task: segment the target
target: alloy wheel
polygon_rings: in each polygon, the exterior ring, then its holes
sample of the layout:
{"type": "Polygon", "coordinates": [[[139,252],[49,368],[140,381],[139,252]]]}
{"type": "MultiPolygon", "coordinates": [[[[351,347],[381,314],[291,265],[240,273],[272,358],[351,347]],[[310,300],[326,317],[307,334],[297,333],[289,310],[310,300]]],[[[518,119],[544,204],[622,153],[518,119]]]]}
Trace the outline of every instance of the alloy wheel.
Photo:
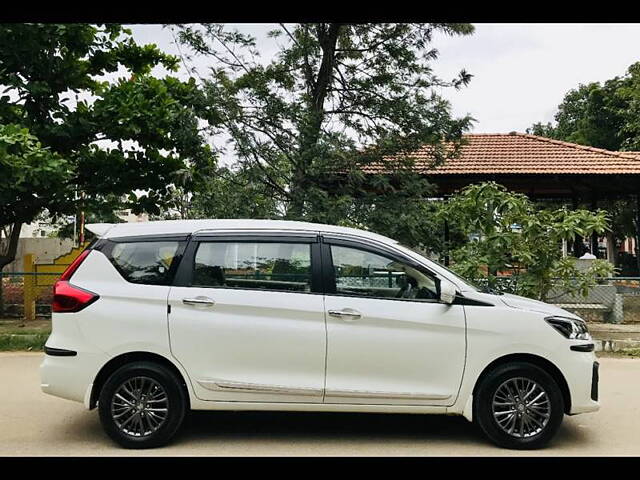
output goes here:
{"type": "Polygon", "coordinates": [[[548,423],[551,416],[551,403],[547,392],[536,382],[530,379],[522,377],[515,377],[505,381],[497,388],[493,397],[492,406],[493,417],[500,428],[509,435],[518,438],[526,438],[534,436],[542,432],[548,423]]]}
{"type": "Polygon", "coordinates": [[[144,437],[153,434],[166,422],[169,414],[169,402],[167,394],[163,387],[154,379],[144,376],[137,376],[128,379],[117,388],[112,398],[111,407],[111,416],[118,429],[125,434],[135,437],[144,437]]]}

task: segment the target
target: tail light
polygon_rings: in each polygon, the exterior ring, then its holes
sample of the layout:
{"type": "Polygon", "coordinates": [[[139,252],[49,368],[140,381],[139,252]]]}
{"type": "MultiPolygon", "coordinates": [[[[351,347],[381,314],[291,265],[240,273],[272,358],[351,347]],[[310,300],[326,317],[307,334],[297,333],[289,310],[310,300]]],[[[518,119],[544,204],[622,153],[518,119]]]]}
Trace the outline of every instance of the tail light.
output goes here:
{"type": "Polygon", "coordinates": [[[67,268],[62,274],[59,280],[68,281],[75,272],[80,265],[88,255],[90,252],[90,250],[84,250],[67,268]]]}
{"type": "Polygon", "coordinates": [[[59,280],[54,284],[54,293],[52,305],[52,311],[57,313],[68,312],[78,312],[97,300],[99,295],[71,284],[67,281],[59,280]]]}
{"type": "Polygon", "coordinates": [[[90,250],[84,250],[63,273],[58,281],[54,284],[53,291],[52,311],[57,313],[68,312],[78,312],[97,300],[99,295],[69,283],[71,277],[90,252],[90,250]]]}

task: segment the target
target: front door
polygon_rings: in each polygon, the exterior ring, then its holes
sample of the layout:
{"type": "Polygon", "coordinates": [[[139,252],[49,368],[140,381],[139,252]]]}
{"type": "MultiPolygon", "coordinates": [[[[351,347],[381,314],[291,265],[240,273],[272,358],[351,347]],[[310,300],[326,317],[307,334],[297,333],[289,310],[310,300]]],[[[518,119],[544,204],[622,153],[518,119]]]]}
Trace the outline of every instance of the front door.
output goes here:
{"type": "Polygon", "coordinates": [[[326,336],[322,294],[314,279],[319,277],[312,270],[312,257],[319,248],[315,237],[277,238],[263,235],[259,237],[213,237],[192,239],[186,251],[177,278],[181,286],[172,286],[169,295],[169,328],[172,353],[187,370],[197,397],[206,400],[254,402],[322,402],[326,347],[326,336]],[[190,269],[187,275],[182,268],[190,269]]]}
{"type": "Polygon", "coordinates": [[[325,403],[428,405],[450,405],[454,403],[462,377],[465,359],[465,320],[463,306],[445,304],[438,301],[438,278],[408,260],[362,244],[326,238],[323,251],[328,293],[325,297],[328,344],[325,403]]]}

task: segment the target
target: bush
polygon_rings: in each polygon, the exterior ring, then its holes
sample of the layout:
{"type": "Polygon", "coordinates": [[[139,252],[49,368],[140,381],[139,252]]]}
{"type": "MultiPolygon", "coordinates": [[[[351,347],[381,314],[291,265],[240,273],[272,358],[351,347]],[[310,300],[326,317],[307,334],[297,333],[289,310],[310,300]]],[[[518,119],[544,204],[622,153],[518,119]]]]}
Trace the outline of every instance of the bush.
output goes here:
{"type": "Polygon", "coordinates": [[[593,212],[587,210],[549,209],[538,209],[525,195],[509,192],[502,186],[492,182],[467,186],[442,205],[439,215],[467,235],[468,241],[451,251],[452,269],[465,278],[484,280],[490,289],[498,290],[501,276],[511,276],[507,290],[520,295],[545,300],[550,289],[555,286],[569,293],[586,295],[590,286],[595,285],[599,278],[611,276],[615,270],[612,264],[603,260],[595,260],[587,271],[577,270],[575,258],[562,256],[562,240],[571,241],[576,235],[587,236],[594,232],[601,234],[608,230],[608,214],[601,210],[593,212]]]}

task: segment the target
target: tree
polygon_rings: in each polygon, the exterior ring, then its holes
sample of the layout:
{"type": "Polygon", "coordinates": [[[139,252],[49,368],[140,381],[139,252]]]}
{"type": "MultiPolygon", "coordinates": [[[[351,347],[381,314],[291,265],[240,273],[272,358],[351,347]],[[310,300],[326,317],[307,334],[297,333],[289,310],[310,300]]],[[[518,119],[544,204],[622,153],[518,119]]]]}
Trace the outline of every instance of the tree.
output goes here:
{"type": "Polygon", "coordinates": [[[463,70],[455,80],[445,82],[434,75],[431,65],[438,52],[429,46],[435,31],[457,36],[472,33],[473,27],[467,24],[362,24],[320,23],[311,24],[281,25],[269,34],[279,41],[279,51],[271,61],[262,64],[255,50],[255,39],[220,25],[178,26],[178,39],[197,54],[206,55],[214,61],[211,76],[202,80],[205,91],[220,107],[221,119],[238,157],[240,170],[262,184],[261,191],[278,202],[280,214],[286,218],[364,226],[375,224],[377,230],[389,234],[398,232],[414,240],[416,230],[429,230],[414,225],[424,221],[424,202],[417,201],[433,191],[427,181],[412,172],[413,154],[419,147],[430,146],[434,164],[457,154],[462,132],[470,126],[470,117],[452,118],[449,104],[434,92],[435,87],[463,87],[472,77],[463,70]],[[385,175],[366,175],[363,170],[376,162],[387,166],[385,175]]]}
{"type": "Polygon", "coordinates": [[[586,210],[548,209],[537,209],[525,195],[509,192],[503,187],[493,182],[468,186],[453,196],[442,206],[440,214],[475,240],[467,241],[452,251],[453,269],[466,278],[486,280],[490,288],[499,288],[499,274],[510,274],[510,291],[521,295],[546,300],[549,292],[555,286],[568,293],[586,293],[599,277],[612,275],[613,271],[612,263],[596,259],[587,271],[578,271],[573,257],[562,258],[561,240],[572,240],[576,234],[586,236],[592,232],[603,233],[608,229],[608,219],[605,211],[591,212],[586,210]]]}
{"type": "Polygon", "coordinates": [[[5,179],[0,184],[0,216],[2,220],[2,235],[0,235],[0,265],[3,266],[13,261],[17,247],[21,222],[25,218],[35,218],[39,212],[48,207],[53,208],[61,202],[65,202],[65,192],[59,188],[73,176],[70,163],[41,145],[37,138],[29,133],[28,129],[11,124],[9,125],[0,125],[0,178],[5,179]]]}
{"type": "Polygon", "coordinates": [[[534,134],[614,151],[623,150],[640,150],[640,68],[640,61],[630,66],[625,75],[615,77],[601,84],[597,82],[579,86],[566,94],[555,116],[555,124],[548,124],[535,123],[528,131],[534,134]]]}
{"type": "Polygon", "coordinates": [[[249,168],[217,167],[212,167],[206,171],[199,170],[199,175],[207,180],[198,183],[195,187],[189,176],[193,173],[189,170],[182,171],[171,188],[172,208],[152,217],[152,219],[230,218],[279,218],[278,204],[260,180],[261,172],[249,168]],[[192,185],[191,189],[186,185],[192,185]]]}
{"type": "Polygon", "coordinates": [[[276,200],[271,196],[270,192],[260,180],[261,172],[246,167],[238,169],[224,167],[217,170],[208,183],[194,193],[191,203],[194,216],[208,218],[278,218],[280,214],[276,200]]]}
{"type": "MultiPolygon", "coordinates": [[[[615,77],[601,84],[597,82],[579,86],[566,94],[555,116],[555,124],[549,123],[545,124],[537,123],[526,131],[534,134],[565,141],[616,151],[629,151],[640,150],[640,61],[630,66],[625,75],[615,77]]],[[[634,206],[627,201],[615,200],[603,200],[599,204],[611,214],[612,229],[609,236],[612,241],[621,241],[631,236],[636,236],[636,229],[634,225],[634,206]]]]}
{"type": "MultiPolygon", "coordinates": [[[[51,155],[49,163],[37,168],[51,168],[51,190],[55,195],[21,195],[21,171],[11,168],[2,180],[6,195],[23,199],[19,206],[4,211],[0,221],[0,228],[15,231],[45,208],[53,217],[82,210],[90,212],[111,211],[115,208],[131,208],[136,212],[159,212],[159,207],[165,204],[174,173],[181,168],[212,164],[214,157],[203,136],[198,123],[204,117],[213,126],[216,114],[211,104],[206,104],[194,81],[184,83],[173,77],[155,78],[150,71],[155,67],[175,71],[179,60],[161,52],[153,45],[138,46],[127,30],[118,25],[54,24],[0,24],[0,87],[4,90],[0,99],[0,125],[17,125],[28,130],[32,144],[40,143],[51,155]],[[53,162],[60,168],[64,160],[65,175],[53,173],[53,162]],[[109,81],[105,76],[119,74],[119,78],[109,81]]],[[[13,260],[15,252],[7,251],[0,267],[13,260]]]]}

